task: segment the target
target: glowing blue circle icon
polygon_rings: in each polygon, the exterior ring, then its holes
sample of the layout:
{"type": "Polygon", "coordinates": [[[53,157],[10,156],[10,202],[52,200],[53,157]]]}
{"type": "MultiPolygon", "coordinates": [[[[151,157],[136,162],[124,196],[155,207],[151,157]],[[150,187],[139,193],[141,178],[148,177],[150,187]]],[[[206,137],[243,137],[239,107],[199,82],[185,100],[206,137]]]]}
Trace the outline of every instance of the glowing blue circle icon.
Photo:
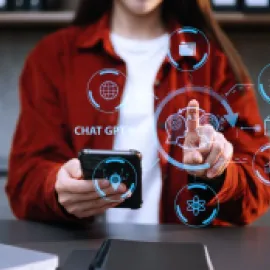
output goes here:
{"type": "Polygon", "coordinates": [[[121,72],[115,69],[104,69],[95,73],[89,80],[87,84],[87,95],[88,99],[93,106],[98,110],[105,113],[113,113],[119,110],[123,105],[121,98],[121,92],[120,90],[123,86],[126,80],[126,76],[121,72]]]}
{"type": "MultiPolygon", "coordinates": [[[[183,149],[185,149],[185,145],[181,144],[179,139],[185,138],[186,130],[186,125],[185,120],[180,114],[184,109],[179,111],[174,115],[168,115],[168,116],[165,122],[165,129],[167,134],[166,141],[160,141],[160,138],[158,136],[158,148],[161,155],[171,164],[183,170],[192,171],[205,170],[210,168],[210,164],[206,163],[197,165],[191,165],[185,164],[174,158],[169,155],[164,148],[166,144],[172,144],[177,145],[183,149]],[[176,132],[172,130],[177,128],[180,127],[176,132]]],[[[226,113],[223,117],[227,121],[229,125],[233,128],[235,127],[238,119],[238,113],[233,112],[233,111],[226,99],[222,97],[216,92],[209,88],[192,86],[194,87],[184,87],[170,93],[157,107],[155,114],[155,124],[158,130],[159,125],[160,117],[163,111],[167,104],[177,97],[188,92],[197,92],[209,95],[219,102],[225,109],[226,113]]],[[[203,142],[207,143],[209,140],[208,138],[204,138],[203,142]]],[[[202,113],[205,113],[205,111],[201,109],[198,110],[202,113]]]]}
{"type": "Polygon", "coordinates": [[[127,160],[123,158],[119,157],[111,157],[103,160],[96,166],[93,172],[92,177],[95,188],[100,197],[107,201],[114,202],[120,202],[126,199],[132,195],[135,190],[137,186],[137,173],[133,165],[127,160]],[[119,198],[115,199],[108,197],[105,191],[101,189],[99,185],[99,181],[104,179],[108,180],[110,184],[114,191],[117,191],[119,187],[122,183],[126,186],[127,190],[124,194],[120,195],[119,193],[119,198]],[[134,179],[132,182],[126,180],[134,179]]]}
{"type": "MultiPolygon", "coordinates": [[[[165,123],[165,128],[168,135],[167,142],[166,141],[167,144],[176,145],[180,147],[184,150],[187,150],[191,148],[187,145],[184,145],[184,140],[188,131],[186,115],[189,108],[187,107],[182,109],[181,109],[176,113],[168,117],[165,123]]],[[[209,138],[197,132],[198,138],[199,136],[201,140],[201,144],[196,148],[198,149],[208,143],[210,143],[209,138]]],[[[198,110],[200,115],[203,115],[199,118],[201,119],[203,117],[208,115],[205,111],[200,108],[198,110]]],[[[203,125],[208,123],[206,122],[204,123],[199,123],[203,125]]],[[[194,149],[194,146],[191,147],[194,149]]]]}
{"type": "Polygon", "coordinates": [[[261,95],[264,100],[270,104],[270,64],[268,64],[268,65],[264,67],[260,73],[259,77],[258,78],[258,88],[261,95]]]}
{"type": "Polygon", "coordinates": [[[212,188],[205,184],[201,183],[194,183],[186,186],[181,189],[178,193],[175,199],[174,205],[176,214],[180,221],[186,225],[193,228],[199,228],[204,227],[212,223],[212,222],[217,216],[219,212],[219,201],[216,192],[212,188]],[[209,197],[210,193],[215,202],[214,202],[213,206],[207,206],[207,203],[204,197],[209,197]],[[182,198],[190,197],[191,195],[191,199],[186,200],[182,198]]]}
{"type": "Polygon", "coordinates": [[[171,44],[172,46],[168,52],[168,58],[174,67],[181,71],[186,71],[191,72],[197,70],[203,66],[207,61],[209,57],[210,53],[210,44],[209,40],[205,34],[200,30],[196,28],[192,27],[184,27],[174,31],[171,35],[171,44]],[[189,58],[194,60],[194,64],[185,67],[179,64],[178,59],[183,58],[189,58]]]}
{"type": "Polygon", "coordinates": [[[267,144],[263,146],[254,154],[252,162],[253,171],[257,178],[264,184],[270,186],[270,143],[267,144]]]}

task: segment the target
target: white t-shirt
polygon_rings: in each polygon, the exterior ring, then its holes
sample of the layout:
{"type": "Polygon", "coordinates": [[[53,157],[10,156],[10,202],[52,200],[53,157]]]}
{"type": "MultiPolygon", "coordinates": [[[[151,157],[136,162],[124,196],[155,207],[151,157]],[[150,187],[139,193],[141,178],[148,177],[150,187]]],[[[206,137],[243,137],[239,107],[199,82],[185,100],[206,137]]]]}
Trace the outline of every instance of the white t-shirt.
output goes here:
{"type": "Polygon", "coordinates": [[[156,131],[154,115],[154,84],[157,73],[166,56],[169,46],[169,35],[165,35],[151,40],[136,40],[128,39],[112,33],[111,37],[114,48],[116,52],[127,64],[127,80],[124,91],[123,98],[123,106],[120,110],[120,116],[118,125],[122,128],[123,132],[117,133],[114,144],[114,150],[125,150],[134,149],[140,151],[143,157],[142,162],[142,177],[143,199],[143,204],[142,208],[138,210],[122,209],[109,209],[106,214],[106,218],[107,222],[116,223],[130,223],[155,224],[159,222],[159,204],[160,200],[162,183],[161,176],[161,171],[158,160],[157,132],[156,131]]]}

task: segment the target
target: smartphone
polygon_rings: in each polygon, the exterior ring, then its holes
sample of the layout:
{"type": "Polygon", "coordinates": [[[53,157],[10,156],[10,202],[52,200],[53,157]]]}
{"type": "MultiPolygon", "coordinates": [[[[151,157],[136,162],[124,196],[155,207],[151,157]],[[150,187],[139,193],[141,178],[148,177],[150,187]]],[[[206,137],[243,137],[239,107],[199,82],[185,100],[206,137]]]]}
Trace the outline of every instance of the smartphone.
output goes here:
{"type": "Polygon", "coordinates": [[[122,182],[127,188],[127,192],[119,197],[119,201],[124,198],[124,201],[115,208],[121,208],[138,209],[142,207],[142,176],[141,161],[142,157],[141,153],[135,150],[122,151],[110,150],[103,150],[83,149],[79,154],[79,159],[80,161],[84,179],[94,181],[94,185],[101,198],[109,200],[104,191],[99,186],[99,181],[106,179],[109,181],[113,189],[116,190],[122,182]]]}

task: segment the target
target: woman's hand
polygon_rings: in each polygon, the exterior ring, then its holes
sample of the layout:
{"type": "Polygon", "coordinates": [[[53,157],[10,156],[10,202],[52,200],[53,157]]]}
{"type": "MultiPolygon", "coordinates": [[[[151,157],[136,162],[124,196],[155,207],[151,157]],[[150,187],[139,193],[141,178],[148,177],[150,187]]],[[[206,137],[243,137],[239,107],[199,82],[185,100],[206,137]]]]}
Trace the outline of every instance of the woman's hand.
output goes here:
{"type": "Polygon", "coordinates": [[[79,160],[77,159],[72,159],[62,166],[59,171],[57,175],[57,180],[55,185],[55,189],[58,195],[58,200],[60,204],[64,207],[67,212],[81,219],[86,218],[100,214],[105,213],[103,212],[109,208],[113,208],[122,202],[119,200],[120,196],[126,192],[126,188],[122,183],[119,187],[116,192],[110,185],[109,181],[105,180],[99,180],[99,186],[107,195],[106,200],[99,195],[94,186],[93,181],[85,180],[81,180],[82,176],[82,172],[79,160]],[[116,201],[118,202],[111,202],[116,201]]]}
{"type": "Polygon", "coordinates": [[[197,165],[207,163],[210,165],[210,168],[206,170],[193,171],[189,171],[189,174],[199,177],[202,177],[211,179],[219,176],[223,174],[231,160],[233,155],[233,147],[231,143],[227,141],[225,137],[220,133],[215,131],[213,127],[210,125],[199,126],[199,103],[195,100],[189,101],[187,112],[187,132],[185,137],[183,157],[183,163],[190,165],[197,165]]]}

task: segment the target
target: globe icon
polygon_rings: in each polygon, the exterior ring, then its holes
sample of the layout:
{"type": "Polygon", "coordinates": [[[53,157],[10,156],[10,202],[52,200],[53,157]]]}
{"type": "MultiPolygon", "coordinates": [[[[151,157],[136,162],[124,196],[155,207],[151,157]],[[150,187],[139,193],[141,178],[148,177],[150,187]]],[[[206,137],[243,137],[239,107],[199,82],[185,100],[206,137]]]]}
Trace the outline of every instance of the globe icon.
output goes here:
{"type": "Polygon", "coordinates": [[[106,81],[102,83],[100,87],[100,94],[103,99],[108,100],[112,100],[116,98],[119,92],[119,90],[118,86],[115,82],[111,81],[106,81]]]}

